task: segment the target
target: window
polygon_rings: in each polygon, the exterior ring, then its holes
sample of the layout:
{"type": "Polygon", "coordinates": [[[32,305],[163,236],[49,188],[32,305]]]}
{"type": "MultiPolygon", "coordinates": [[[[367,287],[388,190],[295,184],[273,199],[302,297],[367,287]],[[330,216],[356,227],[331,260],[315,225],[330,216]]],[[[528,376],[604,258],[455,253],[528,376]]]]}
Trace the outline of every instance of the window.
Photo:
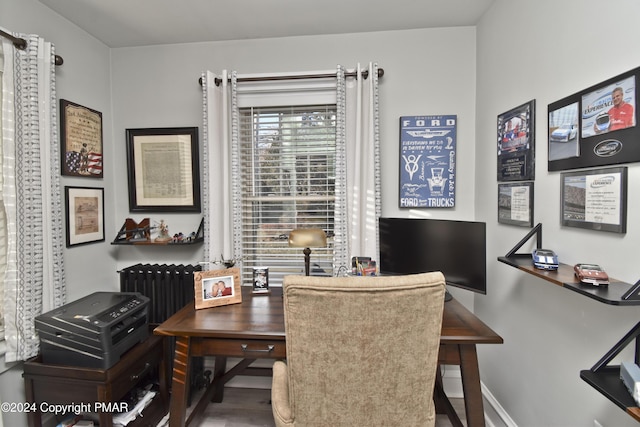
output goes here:
{"type": "Polygon", "coordinates": [[[243,276],[246,283],[251,281],[253,267],[268,267],[270,284],[281,284],[283,276],[289,274],[300,274],[304,267],[304,257],[300,248],[288,248],[288,233],[294,228],[321,228],[328,234],[327,248],[311,248],[311,270],[314,275],[333,275],[333,241],[335,198],[336,128],[336,104],[327,105],[275,107],[252,107],[240,108],[239,133],[239,155],[242,201],[242,224],[243,276]]]}

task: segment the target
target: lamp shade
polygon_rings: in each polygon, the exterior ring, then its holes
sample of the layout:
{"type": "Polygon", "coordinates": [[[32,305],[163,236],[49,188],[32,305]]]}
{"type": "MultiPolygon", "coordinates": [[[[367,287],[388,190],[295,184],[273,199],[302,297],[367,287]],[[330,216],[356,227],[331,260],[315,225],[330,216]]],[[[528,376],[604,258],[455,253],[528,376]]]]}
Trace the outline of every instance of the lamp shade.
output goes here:
{"type": "Polygon", "coordinates": [[[290,247],[326,247],[326,233],[322,229],[314,228],[306,228],[304,229],[298,229],[292,230],[289,234],[289,238],[288,242],[290,247]]]}

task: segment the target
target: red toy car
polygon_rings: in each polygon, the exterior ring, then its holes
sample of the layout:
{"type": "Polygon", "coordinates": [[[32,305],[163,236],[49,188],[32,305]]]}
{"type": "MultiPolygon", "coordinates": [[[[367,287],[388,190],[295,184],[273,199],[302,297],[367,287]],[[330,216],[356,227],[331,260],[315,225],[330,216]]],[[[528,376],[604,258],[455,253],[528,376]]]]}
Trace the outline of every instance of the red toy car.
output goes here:
{"type": "Polygon", "coordinates": [[[596,286],[605,285],[609,285],[609,278],[607,274],[601,266],[594,264],[576,264],[574,267],[574,271],[576,276],[580,282],[587,284],[591,284],[596,286]]]}

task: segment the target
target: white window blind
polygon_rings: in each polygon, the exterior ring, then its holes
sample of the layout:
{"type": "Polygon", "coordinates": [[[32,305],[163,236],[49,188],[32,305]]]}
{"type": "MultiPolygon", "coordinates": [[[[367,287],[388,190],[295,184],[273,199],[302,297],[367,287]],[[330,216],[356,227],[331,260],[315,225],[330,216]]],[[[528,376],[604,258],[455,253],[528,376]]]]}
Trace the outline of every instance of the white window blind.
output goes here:
{"type": "Polygon", "coordinates": [[[311,275],[332,275],[335,195],[336,123],[336,104],[325,105],[276,107],[254,107],[240,108],[239,151],[241,178],[243,277],[247,285],[251,282],[253,267],[268,267],[270,285],[280,285],[285,274],[304,274],[304,257],[301,248],[288,248],[288,233],[294,228],[321,228],[328,234],[327,248],[311,248],[311,275]]]}

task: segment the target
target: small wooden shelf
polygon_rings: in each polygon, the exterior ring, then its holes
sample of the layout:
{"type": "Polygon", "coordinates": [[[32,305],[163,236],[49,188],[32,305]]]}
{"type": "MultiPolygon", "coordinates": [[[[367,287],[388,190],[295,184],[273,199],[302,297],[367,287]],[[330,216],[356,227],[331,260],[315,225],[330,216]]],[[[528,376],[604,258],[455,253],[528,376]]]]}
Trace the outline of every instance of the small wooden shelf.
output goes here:
{"type": "Polygon", "coordinates": [[[178,241],[169,240],[167,241],[156,241],[150,238],[150,230],[147,219],[140,223],[145,225],[139,229],[132,230],[131,227],[136,227],[139,225],[129,219],[123,224],[111,245],[116,245],[156,246],[185,246],[199,244],[204,242],[204,219],[202,219],[196,232],[194,232],[192,237],[183,239],[178,241]],[[146,235],[146,239],[137,240],[133,237],[137,232],[144,235],[146,235]]]}

